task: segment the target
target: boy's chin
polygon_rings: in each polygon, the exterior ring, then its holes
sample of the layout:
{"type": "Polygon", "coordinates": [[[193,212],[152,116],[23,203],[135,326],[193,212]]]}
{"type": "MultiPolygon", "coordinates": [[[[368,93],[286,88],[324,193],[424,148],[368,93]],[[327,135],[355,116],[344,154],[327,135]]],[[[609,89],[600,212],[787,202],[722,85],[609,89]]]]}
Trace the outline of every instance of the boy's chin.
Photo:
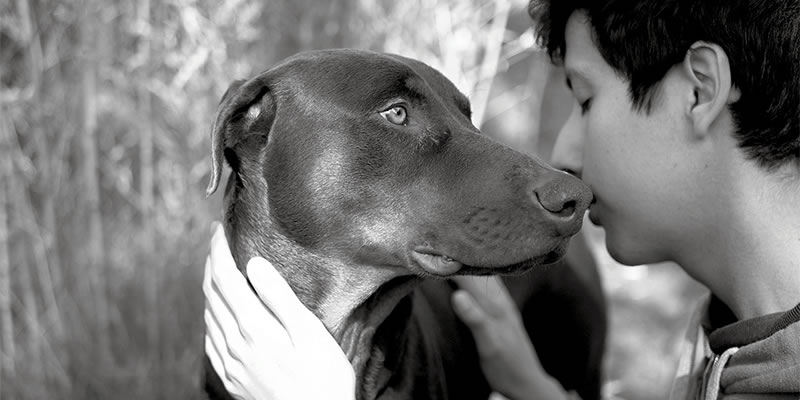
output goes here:
{"type": "Polygon", "coordinates": [[[623,265],[630,266],[636,266],[646,264],[652,264],[661,262],[666,260],[661,259],[650,252],[642,243],[638,243],[634,240],[622,240],[606,233],[606,248],[610,256],[617,262],[623,265]]]}

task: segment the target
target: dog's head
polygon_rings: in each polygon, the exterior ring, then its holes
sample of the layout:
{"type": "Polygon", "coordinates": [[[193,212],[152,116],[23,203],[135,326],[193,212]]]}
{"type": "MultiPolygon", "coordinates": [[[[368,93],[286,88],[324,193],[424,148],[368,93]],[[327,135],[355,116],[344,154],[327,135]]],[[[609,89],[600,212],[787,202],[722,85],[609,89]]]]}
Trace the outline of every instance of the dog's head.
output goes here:
{"type": "Polygon", "coordinates": [[[479,274],[520,272],[541,264],[553,263],[563,254],[570,237],[580,229],[583,216],[593,197],[589,189],[578,179],[484,137],[470,122],[470,103],[447,78],[421,62],[397,56],[354,50],[330,50],[300,54],[249,80],[234,83],[223,98],[213,129],[213,175],[207,191],[212,194],[219,184],[223,157],[233,170],[228,197],[259,203],[276,229],[302,247],[346,263],[394,268],[422,276],[448,276],[456,273],[479,274]]]}

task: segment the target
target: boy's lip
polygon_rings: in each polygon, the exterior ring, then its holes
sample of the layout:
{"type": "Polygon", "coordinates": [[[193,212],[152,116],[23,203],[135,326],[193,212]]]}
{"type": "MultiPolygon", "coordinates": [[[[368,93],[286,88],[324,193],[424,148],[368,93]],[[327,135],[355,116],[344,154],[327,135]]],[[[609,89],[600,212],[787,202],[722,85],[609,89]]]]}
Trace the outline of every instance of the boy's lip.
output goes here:
{"type": "Polygon", "coordinates": [[[588,211],[589,219],[593,225],[597,226],[601,226],[601,224],[599,214],[599,203],[598,205],[596,201],[588,211]]]}

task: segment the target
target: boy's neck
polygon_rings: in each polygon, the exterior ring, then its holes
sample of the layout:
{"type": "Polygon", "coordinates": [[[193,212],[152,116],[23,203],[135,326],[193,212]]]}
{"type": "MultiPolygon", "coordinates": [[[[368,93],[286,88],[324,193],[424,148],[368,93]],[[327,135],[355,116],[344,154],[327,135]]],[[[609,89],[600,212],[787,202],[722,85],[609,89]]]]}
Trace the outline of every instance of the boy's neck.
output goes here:
{"type": "Polygon", "coordinates": [[[728,306],[740,320],[790,309],[800,302],[800,206],[800,178],[794,165],[772,172],[768,172],[751,161],[740,160],[731,164],[727,187],[730,193],[725,193],[722,197],[715,235],[696,249],[695,253],[687,252],[687,258],[679,262],[728,306]]]}

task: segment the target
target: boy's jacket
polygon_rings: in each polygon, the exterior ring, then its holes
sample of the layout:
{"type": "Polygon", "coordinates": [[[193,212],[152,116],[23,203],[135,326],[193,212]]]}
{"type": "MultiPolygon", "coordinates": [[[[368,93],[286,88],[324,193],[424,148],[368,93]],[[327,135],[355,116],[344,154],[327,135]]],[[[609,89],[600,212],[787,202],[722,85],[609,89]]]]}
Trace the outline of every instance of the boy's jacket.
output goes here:
{"type": "Polygon", "coordinates": [[[714,354],[720,356],[727,352],[731,354],[721,371],[719,387],[724,395],[781,393],[794,394],[794,398],[800,398],[800,303],[791,310],[733,323],[714,330],[709,336],[709,345],[714,354]]]}
{"type": "Polygon", "coordinates": [[[741,399],[800,399],[800,303],[790,310],[747,320],[739,321],[721,301],[714,297],[704,302],[693,319],[686,340],[670,399],[734,400],[741,399]]]}

